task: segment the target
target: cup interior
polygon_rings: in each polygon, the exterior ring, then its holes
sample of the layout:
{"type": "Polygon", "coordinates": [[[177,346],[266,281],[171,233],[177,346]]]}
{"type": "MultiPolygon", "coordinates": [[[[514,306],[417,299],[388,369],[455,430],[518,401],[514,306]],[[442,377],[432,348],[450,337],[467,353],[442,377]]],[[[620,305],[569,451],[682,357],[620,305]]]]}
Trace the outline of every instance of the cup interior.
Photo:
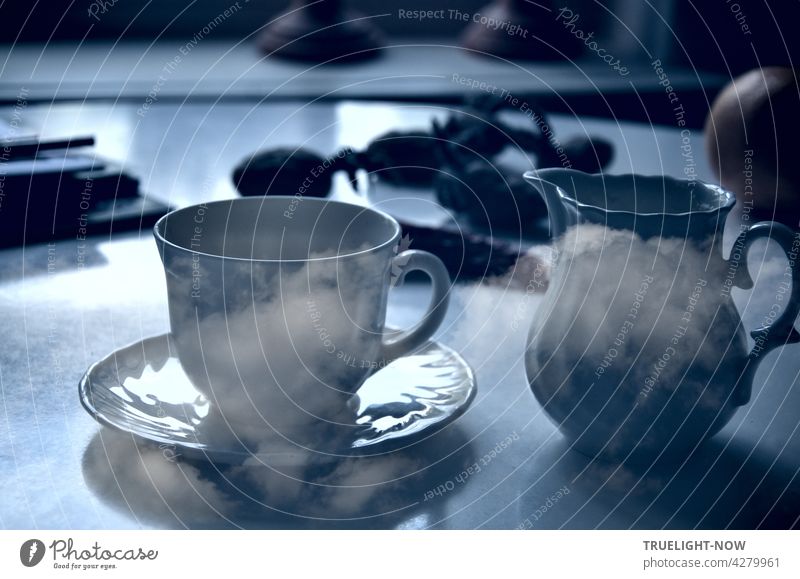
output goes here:
{"type": "Polygon", "coordinates": [[[267,261],[304,261],[345,257],[372,250],[396,242],[400,234],[400,227],[396,221],[384,213],[353,204],[322,199],[285,196],[270,196],[227,200],[192,206],[174,211],[161,218],[155,225],[154,232],[159,241],[188,251],[222,258],[267,261]]]}

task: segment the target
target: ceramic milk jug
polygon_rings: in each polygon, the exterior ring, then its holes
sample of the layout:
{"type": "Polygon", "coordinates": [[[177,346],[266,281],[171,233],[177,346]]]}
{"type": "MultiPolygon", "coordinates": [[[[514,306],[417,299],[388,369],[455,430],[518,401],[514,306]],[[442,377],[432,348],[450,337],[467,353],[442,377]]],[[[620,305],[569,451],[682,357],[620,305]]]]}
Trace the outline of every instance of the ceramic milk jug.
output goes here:
{"type": "Polygon", "coordinates": [[[634,175],[603,176],[562,169],[544,169],[524,175],[546,200],[555,245],[550,284],[530,329],[525,358],[528,381],[537,399],[577,451],[609,460],[639,462],[686,455],[725,425],[740,406],[749,401],[754,371],[769,350],[800,340],[793,324],[800,306],[800,273],[794,260],[800,248],[800,235],[777,223],[763,222],[748,227],[745,211],[742,229],[727,259],[723,256],[722,235],[727,214],[736,202],[733,193],[698,181],[634,175]],[[751,333],[755,343],[751,347],[730,293],[733,287],[748,289],[754,286],[747,269],[747,252],[754,240],[767,236],[780,244],[789,259],[781,284],[767,295],[754,296],[759,304],[766,298],[764,322],[751,333]]]}

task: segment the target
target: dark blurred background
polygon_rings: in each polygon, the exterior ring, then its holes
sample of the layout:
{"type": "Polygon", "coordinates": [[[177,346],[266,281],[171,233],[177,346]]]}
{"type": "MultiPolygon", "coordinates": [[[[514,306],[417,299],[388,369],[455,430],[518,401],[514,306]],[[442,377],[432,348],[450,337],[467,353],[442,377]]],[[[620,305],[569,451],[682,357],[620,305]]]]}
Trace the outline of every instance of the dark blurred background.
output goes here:
{"type": "MultiPolygon", "coordinates": [[[[799,41],[794,29],[800,12],[799,0],[640,0],[559,0],[549,4],[554,8],[568,7],[580,16],[581,25],[594,32],[609,50],[627,62],[648,62],[642,47],[674,63],[692,64],[701,69],[732,75],[755,67],[775,64],[791,65],[792,55],[796,55],[799,41]]],[[[0,40],[4,43],[64,40],[147,40],[189,37],[205,24],[234,3],[230,0],[196,0],[186,3],[145,0],[39,0],[31,2],[5,2],[0,10],[0,40]],[[88,17],[92,9],[98,18],[88,17]]],[[[462,0],[456,4],[413,0],[384,0],[380,2],[353,0],[351,6],[366,15],[388,14],[373,19],[390,40],[418,38],[457,39],[466,23],[448,18],[423,21],[396,18],[398,10],[454,8],[474,13],[485,8],[486,0],[462,0]]],[[[287,9],[289,2],[261,0],[240,0],[241,9],[219,24],[214,37],[242,38],[255,32],[268,21],[287,9]]]]}

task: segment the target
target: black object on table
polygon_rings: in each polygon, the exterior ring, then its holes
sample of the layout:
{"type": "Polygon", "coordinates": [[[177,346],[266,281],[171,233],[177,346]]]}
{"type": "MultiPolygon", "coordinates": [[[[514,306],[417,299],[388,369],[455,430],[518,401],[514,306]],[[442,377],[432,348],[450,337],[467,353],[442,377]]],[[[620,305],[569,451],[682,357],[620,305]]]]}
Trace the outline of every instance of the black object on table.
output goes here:
{"type": "Polygon", "coordinates": [[[51,141],[40,141],[36,137],[3,141],[0,160],[0,248],[72,237],[80,239],[90,235],[109,235],[114,232],[132,230],[153,225],[158,218],[169,210],[169,206],[139,194],[139,180],[123,172],[121,168],[86,151],[76,152],[72,150],[94,144],[94,137],[80,137],[51,141]]]}

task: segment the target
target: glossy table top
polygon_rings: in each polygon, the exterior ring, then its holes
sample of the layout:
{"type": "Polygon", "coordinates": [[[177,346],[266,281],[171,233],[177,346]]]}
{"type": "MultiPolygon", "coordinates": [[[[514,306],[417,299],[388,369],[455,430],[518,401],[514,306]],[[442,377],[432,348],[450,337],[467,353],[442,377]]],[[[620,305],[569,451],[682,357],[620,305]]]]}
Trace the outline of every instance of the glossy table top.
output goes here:
{"type": "MultiPolygon", "coordinates": [[[[0,526],[7,528],[195,528],[206,527],[287,528],[741,528],[792,526],[800,513],[800,435],[797,345],[771,352],[758,369],[751,405],[739,410],[731,423],[683,464],[658,465],[649,471],[594,462],[571,450],[530,393],[521,359],[527,327],[542,296],[524,293],[497,279],[494,283],[454,285],[450,310],[437,339],[460,352],[477,373],[478,395],[466,413],[439,433],[401,452],[358,463],[345,462],[308,484],[265,467],[234,467],[185,461],[99,426],[80,406],[76,386],[87,367],[113,350],[169,328],[162,266],[149,230],[86,241],[71,240],[0,251],[0,310],[4,342],[0,354],[0,526]]],[[[178,206],[234,196],[229,173],[238,160],[260,147],[304,144],[326,154],[346,145],[361,148],[374,136],[396,126],[425,126],[432,115],[444,115],[442,108],[414,105],[285,103],[277,104],[155,104],[144,117],[136,115],[137,105],[88,104],[30,105],[23,114],[25,128],[48,136],[96,133],[98,153],[123,163],[152,195],[178,206]]],[[[554,128],[562,138],[585,131],[606,136],[617,144],[617,157],[610,170],[680,175],[684,167],[679,130],[597,120],[555,117],[554,128]]],[[[416,320],[429,291],[424,285],[410,283],[391,292],[389,324],[404,326],[416,320]]],[[[764,316],[763,304],[743,292],[733,294],[749,327],[764,316]]],[[[767,288],[783,263],[771,253],[758,278],[767,288]]],[[[690,135],[700,178],[710,177],[703,158],[702,135],[690,135]]],[[[337,196],[355,201],[339,183],[337,196]]]]}

